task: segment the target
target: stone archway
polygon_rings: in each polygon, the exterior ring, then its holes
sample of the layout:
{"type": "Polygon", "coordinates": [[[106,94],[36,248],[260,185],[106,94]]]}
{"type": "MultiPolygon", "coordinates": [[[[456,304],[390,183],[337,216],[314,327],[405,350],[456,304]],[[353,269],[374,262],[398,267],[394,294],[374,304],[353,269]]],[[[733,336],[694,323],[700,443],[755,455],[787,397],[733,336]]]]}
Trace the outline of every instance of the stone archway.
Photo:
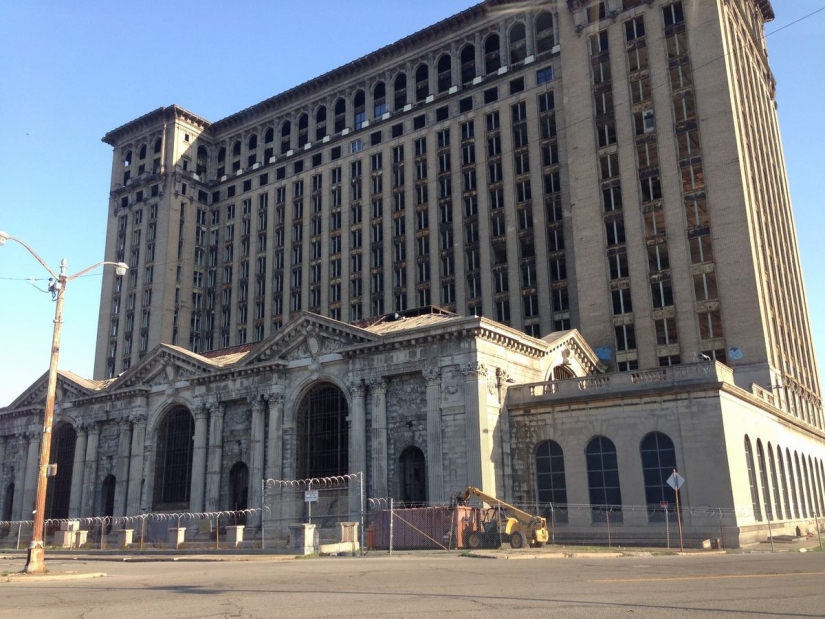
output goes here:
{"type": "Polygon", "coordinates": [[[349,409],[345,395],[337,386],[328,382],[323,382],[312,387],[301,400],[297,414],[297,457],[296,470],[298,478],[316,478],[343,475],[349,473],[349,433],[347,420],[349,409]]]}
{"type": "Polygon", "coordinates": [[[63,519],[69,517],[70,496],[71,490],[75,448],[77,435],[74,427],[69,423],[60,423],[53,431],[50,454],[50,462],[57,465],[57,474],[48,480],[46,495],[45,519],[63,519]]]}
{"type": "Polygon", "coordinates": [[[157,425],[156,440],[155,470],[152,509],[158,511],[189,510],[190,500],[193,457],[194,419],[190,411],[184,407],[177,407],[167,412],[157,425]]]}
{"type": "Polygon", "coordinates": [[[415,446],[410,446],[403,450],[399,459],[399,482],[401,499],[407,505],[412,504],[425,503],[427,499],[426,488],[426,464],[425,457],[421,449],[415,446]]]}

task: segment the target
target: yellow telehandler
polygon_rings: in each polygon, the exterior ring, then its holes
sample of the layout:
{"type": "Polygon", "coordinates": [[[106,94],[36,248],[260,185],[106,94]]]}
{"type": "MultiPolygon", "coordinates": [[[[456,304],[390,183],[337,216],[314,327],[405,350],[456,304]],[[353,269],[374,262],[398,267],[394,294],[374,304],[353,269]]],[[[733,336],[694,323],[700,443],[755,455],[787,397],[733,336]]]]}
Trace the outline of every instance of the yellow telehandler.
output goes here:
{"type": "Polygon", "coordinates": [[[530,514],[483,492],[478,488],[470,486],[458,495],[459,502],[466,503],[469,499],[474,498],[493,507],[496,512],[490,518],[490,510],[479,510],[465,533],[465,542],[469,548],[498,548],[502,541],[508,541],[513,549],[525,548],[528,544],[532,547],[541,547],[550,539],[545,518],[530,514]]]}

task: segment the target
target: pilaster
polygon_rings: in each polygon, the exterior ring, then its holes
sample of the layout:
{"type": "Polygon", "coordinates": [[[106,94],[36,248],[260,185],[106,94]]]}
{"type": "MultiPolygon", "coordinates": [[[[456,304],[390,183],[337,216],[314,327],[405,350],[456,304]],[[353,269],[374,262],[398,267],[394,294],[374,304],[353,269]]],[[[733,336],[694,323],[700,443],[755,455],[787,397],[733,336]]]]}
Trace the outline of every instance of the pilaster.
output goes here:
{"type": "Polygon", "coordinates": [[[427,498],[429,502],[435,504],[444,502],[443,485],[444,471],[443,473],[442,431],[440,402],[441,380],[439,368],[428,368],[423,371],[426,387],[427,423],[427,498]]]}
{"type": "Polygon", "coordinates": [[[209,406],[210,423],[207,474],[206,481],[206,496],[205,507],[206,511],[215,511],[219,510],[223,443],[223,434],[225,407],[222,403],[216,402],[209,406]]]}
{"type": "Polygon", "coordinates": [[[370,382],[370,388],[373,396],[372,421],[372,496],[381,497],[389,497],[388,490],[387,432],[387,421],[386,398],[387,383],[383,378],[373,377],[370,382]]]}
{"type": "Polygon", "coordinates": [[[190,511],[197,512],[202,512],[204,508],[204,499],[206,475],[206,468],[208,419],[208,410],[204,404],[200,404],[195,407],[194,412],[195,423],[190,492],[190,511]]]}
{"type": "Polygon", "coordinates": [[[69,518],[76,518],[80,516],[81,501],[82,495],[84,478],[87,441],[87,426],[80,424],[76,429],[76,439],[72,472],[70,493],[69,510],[68,514],[69,518]]]}

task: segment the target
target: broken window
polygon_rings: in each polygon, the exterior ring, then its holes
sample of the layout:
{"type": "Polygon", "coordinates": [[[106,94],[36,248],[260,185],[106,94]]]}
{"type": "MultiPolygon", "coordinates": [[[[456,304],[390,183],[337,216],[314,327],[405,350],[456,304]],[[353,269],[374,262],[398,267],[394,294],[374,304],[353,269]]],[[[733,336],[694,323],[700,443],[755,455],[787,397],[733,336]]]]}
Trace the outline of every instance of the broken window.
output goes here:
{"type": "Polygon", "coordinates": [[[302,148],[309,142],[308,125],[308,114],[304,113],[299,117],[298,124],[298,147],[302,148]]]}
{"type": "Polygon", "coordinates": [[[551,51],[555,45],[555,40],[553,26],[553,18],[551,13],[547,12],[541,12],[537,18],[535,23],[536,37],[536,53],[539,54],[551,51]]]}
{"type": "Polygon", "coordinates": [[[446,92],[451,87],[452,83],[451,58],[449,54],[444,54],[439,58],[437,65],[437,89],[438,93],[446,92]]]}
{"type": "Polygon", "coordinates": [[[402,73],[396,77],[394,84],[394,107],[395,111],[400,111],[407,103],[407,79],[406,74],[402,73]]]}
{"type": "Polygon", "coordinates": [[[154,495],[152,508],[156,510],[189,509],[194,432],[194,419],[187,408],[176,408],[169,412],[160,423],[157,433],[157,447],[155,469],[154,495]]]}
{"type": "Polygon", "coordinates": [[[473,81],[476,76],[475,57],[475,47],[472,45],[467,45],[462,50],[460,55],[461,71],[461,83],[465,85],[473,81]]]}
{"type": "Polygon", "coordinates": [[[415,78],[416,100],[418,102],[424,101],[430,94],[429,87],[429,70],[427,64],[421,64],[415,72],[415,78]]]}
{"type": "Polygon", "coordinates": [[[290,144],[291,132],[291,125],[290,121],[285,121],[281,127],[281,143],[280,154],[286,154],[290,150],[291,142],[290,144]]]}
{"type": "Polygon", "coordinates": [[[355,130],[360,130],[366,121],[365,98],[365,94],[363,90],[359,90],[355,95],[353,100],[354,110],[354,126],[355,130]]]}
{"type": "Polygon", "coordinates": [[[326,130],[326,122],[327,110],[325,106],[321,106],[316,113],[316,140],[321,140],[327,135],[326,130]]]}
{"type": "Polygon", "coordinates": [[[334,108],[334,133],[340,133],[346,126],[346,103],[343,98],[339,98],[336,102],[334,108]]]}
{"type": "Polygon", "coordinates": [[[525,25],[520,22],[514,25],[510,30],[509,37],[509,56],[510,64],[514,64],[523,61],[526,56],[526,32],[525,25]]]}
{"type": "Polygon", "coordinates": [[[494,34],[489,36],[484,45],[484,52],[485,74],[488,75],[497,71],[501,66],[499,35],[494,34]]]}

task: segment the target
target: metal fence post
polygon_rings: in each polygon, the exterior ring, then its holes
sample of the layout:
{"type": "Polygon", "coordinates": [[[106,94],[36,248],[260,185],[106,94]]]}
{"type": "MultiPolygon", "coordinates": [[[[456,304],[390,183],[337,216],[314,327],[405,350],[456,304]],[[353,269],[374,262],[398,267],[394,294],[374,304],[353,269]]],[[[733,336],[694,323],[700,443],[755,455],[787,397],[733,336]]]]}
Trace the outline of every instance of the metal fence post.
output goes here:
{"type": "Polygon", "coordinates": [[[359,501],[360,515],[360,556],[364,557],[364,546],[366,542],[364,523],[365,498],[363,476],[364,476],[363,471],[358,474],[357,478],[359,483],[359,491],[360,497],[359,501]]]}
{"type": "Polygon", "coordinates": [[[390,520],[389,525],[389,554],[392,555],[393,545],[393,500],[394,499],[390,498],[389,507],[390,505],[390,517],[389,515],[390,520]]]}
{"type": "Polygon", "coordinates": [[[18,525],[18,529],[17,542],[16,549],[19,550],[21,533],[22,526],[22,522],[21,521],[18,525]]]}
{"type": "Polygon", "coordinates": [[[261,550],[263,551],[265,548],[265,498],[266,480],[262,478],[261,484],[262,488],[261,497],[261,513],[260,517],[261,529],[261,550]]]}
{"type": "Polygon", "coordinates": [[[611,533],[610,528],[610,516],[612,512],[612,508],[608,508],[606,512],[607,531],[608,543],[608,548],[612,547],[611,533]]]}

